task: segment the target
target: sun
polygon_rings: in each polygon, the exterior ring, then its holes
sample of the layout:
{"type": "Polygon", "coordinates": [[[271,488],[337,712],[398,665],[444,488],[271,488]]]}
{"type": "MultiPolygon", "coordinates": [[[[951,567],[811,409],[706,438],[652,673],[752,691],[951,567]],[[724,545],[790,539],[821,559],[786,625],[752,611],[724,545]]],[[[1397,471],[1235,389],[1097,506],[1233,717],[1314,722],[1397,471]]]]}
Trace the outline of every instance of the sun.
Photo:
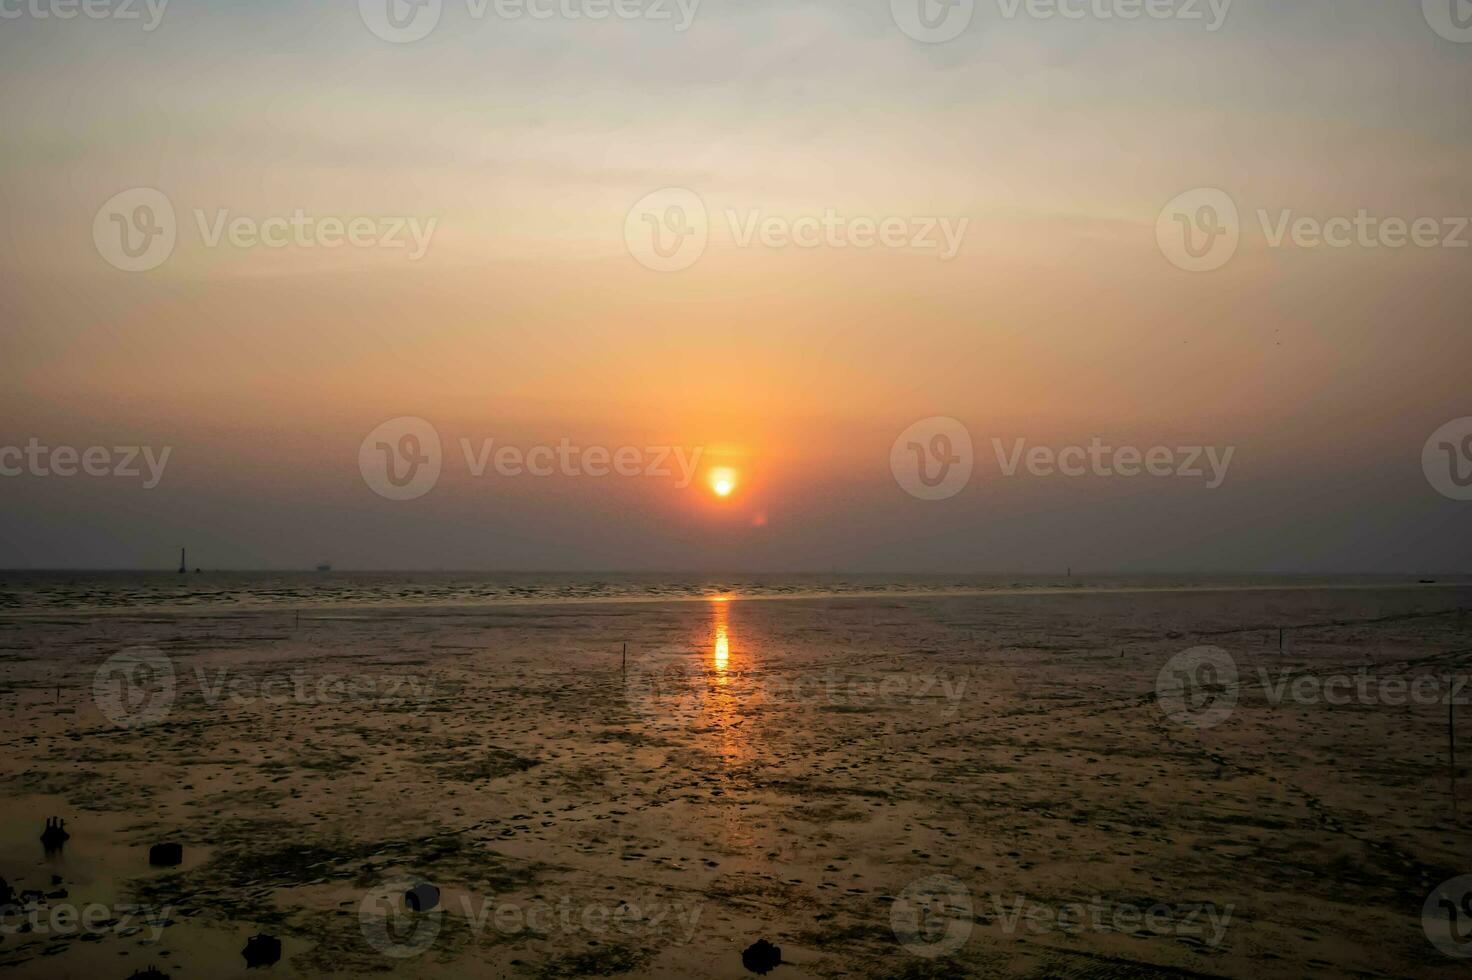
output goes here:
{"type": "Polygon", "coordinates": [[[735,490],[737,483],[737,477],[735,471],[724,467],[711,470],[708,478],[712,490],[718,497],[725,498],[730,496],[735,490]]]}

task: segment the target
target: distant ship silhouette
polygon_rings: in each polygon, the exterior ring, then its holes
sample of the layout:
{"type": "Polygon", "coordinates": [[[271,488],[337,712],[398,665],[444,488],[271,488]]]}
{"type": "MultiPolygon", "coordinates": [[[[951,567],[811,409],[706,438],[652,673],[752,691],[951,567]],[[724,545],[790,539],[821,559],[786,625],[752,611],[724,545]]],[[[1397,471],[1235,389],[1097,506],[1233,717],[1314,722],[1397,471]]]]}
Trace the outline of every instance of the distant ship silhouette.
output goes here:
{"type": "Polygon", "coordinates": [[[178,574],[184,574],[187,572],[186,557],[186,552],[184,548],[181,548],[181,553],[180,564],[178,570],[178,574]]]}
{"type": "Polygon", "coordinates": [[[321,572],[330,572],[332,569],[332,564],[325,562],[316,565],[316,571],[321,572]]]}

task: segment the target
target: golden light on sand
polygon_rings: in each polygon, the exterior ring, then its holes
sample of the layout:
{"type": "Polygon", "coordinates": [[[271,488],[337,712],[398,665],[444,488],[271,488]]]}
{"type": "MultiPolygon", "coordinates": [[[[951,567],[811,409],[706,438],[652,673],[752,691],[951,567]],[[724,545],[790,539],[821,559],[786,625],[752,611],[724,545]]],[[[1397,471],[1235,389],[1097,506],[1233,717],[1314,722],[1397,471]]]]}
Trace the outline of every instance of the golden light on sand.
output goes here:
{"type": "Polygon", "coordinates": [[[734,492],[737,484],[737,475],[734,470],[726,467],[712,469],[709,475],[710,486],[716,495],[723,498],[728,497],[734,492]]]}

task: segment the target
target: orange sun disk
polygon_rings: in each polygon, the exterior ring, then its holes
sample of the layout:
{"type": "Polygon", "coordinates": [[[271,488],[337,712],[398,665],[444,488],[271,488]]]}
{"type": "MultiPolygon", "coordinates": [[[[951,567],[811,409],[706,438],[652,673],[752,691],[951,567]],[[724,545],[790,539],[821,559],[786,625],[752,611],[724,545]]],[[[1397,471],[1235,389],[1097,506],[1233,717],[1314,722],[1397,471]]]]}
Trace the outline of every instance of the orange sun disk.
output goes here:
{"type": "Polygon", "coordinates": [[[736,485],[736,478],[734,472],[728,469],[718,469],[712,471],[709,477],[710,485],[714,493],[719,497],[728,497],[733,493],[736,485]]]}

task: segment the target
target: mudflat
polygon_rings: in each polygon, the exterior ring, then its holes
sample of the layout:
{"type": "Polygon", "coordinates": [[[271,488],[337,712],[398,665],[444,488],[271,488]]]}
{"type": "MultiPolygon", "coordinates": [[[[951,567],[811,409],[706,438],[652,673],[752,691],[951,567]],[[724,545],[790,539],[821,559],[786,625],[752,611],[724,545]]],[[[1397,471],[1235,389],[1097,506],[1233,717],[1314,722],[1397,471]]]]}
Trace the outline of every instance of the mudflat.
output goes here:
{"type": "Polygon", "coordinates": [[[152,966],[175,977],[250,975],[241,950],[257,934],[282,941],[273,975],[748,977],[741,953],[761,938],[782,948],[774,977],[1448,976],[1465,972],[1453,909],[1438,910],[1437,886],[1471,872],[1472,714],[1458,719],[1472,642],[1472,586],[1182,591],[328,609],[5,615],[0,621],[0,875],[15,894],[0,923],[0,966],[13,976],[123,978],[152,966]],[[69,839],[48,854],[40,839],[48,818],[64,819],[69,839]],[[150,865],[151,847],[179,843],[181,863],[150,865]]]}

